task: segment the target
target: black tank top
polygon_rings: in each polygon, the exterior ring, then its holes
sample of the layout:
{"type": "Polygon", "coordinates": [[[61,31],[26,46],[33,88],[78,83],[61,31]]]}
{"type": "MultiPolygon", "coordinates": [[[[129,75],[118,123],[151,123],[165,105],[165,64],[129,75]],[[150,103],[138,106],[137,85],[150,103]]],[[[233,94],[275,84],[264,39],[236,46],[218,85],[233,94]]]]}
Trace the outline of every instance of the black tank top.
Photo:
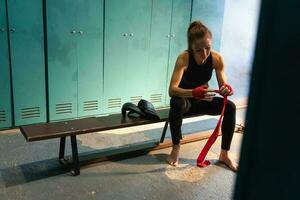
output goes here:
{"type": "Polygon", "coordinates": [[[191,51],[187,50],[189,54],[189,63],[187,68],[184,73],[180,83],[179,86],[181,88],[188,89],[192,89],[194,88],[208,83],[212,76],[213,69],[212,62],[212,56],[211,52],[204,64],[197,64],[191,51]]]}

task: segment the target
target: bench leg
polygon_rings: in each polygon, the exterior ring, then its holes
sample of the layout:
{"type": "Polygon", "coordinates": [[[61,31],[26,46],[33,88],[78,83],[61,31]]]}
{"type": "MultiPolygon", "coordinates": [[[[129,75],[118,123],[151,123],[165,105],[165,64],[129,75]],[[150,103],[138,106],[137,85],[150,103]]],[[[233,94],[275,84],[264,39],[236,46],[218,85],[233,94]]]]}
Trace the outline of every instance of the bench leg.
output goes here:
{"type": "Polygon", "coordinates": [[[167,120],[165,123],[164,127],[160,141],[160,143],[163,143],[164,141],[165,136],[168,126],[169,121],[167,120]]]}
{"type": "Polygon", "coordinates": [[[75,176],[80,174],[80,168],[78,154],[78,150],[77,146],[76,135],[72,135],[71,138],[72,154],[73,159],[74,173],[75,176]]]}
{"type": "Polygon", "coordinates": [[[59,156],[59,160],[64,159],[65,149],[65,145],[66,137],[61,137],[60,139],[60,143],[59,156]]]}

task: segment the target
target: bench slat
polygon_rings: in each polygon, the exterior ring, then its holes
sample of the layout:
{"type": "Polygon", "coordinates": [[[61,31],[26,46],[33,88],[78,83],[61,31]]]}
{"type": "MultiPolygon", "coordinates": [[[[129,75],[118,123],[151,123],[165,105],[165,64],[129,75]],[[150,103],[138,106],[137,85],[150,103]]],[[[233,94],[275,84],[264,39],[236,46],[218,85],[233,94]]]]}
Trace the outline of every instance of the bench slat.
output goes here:
{"type": "Polygon", "coordinates": [[[161,110],[156,110],[161,119],[159,120],[148,120],[137,118],[123,118],[121,114],[115,114],[107,116],[101,117],[95,117],[80,119],[71,120],[67,121],[46,123],[29,125],[21,126],[20,129],[23,135],[27,141],[33,141],[44,140],[54,138],[58,138],[66,136],[82,134],[87,133],[114,129],[153,123],[165,121],[168,117],[169,109],[165,109],[161,110]]]}

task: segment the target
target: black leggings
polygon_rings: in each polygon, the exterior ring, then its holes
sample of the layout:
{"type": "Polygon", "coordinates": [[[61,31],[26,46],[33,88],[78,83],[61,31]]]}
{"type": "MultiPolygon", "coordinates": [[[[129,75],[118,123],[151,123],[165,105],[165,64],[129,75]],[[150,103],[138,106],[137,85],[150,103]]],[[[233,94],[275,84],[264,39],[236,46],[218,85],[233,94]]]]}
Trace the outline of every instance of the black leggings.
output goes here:
{"type": "MultiPolygon", "coordinates": [[[[170,101],[170,105],[169,120],[172,139],[173,144],[175,145],[179,144],[182,136],[181,130],[182,122],[183,115],[197,114],[216,115],[220,115],[223,107],[223,98],[219,97],[214,97],[212,101],[197,100],[193,98],[179,97],[172,97],[170,101]]],[[[235,125],[236,105],[231,101],[229,99],[226,107],[222,124],[222,143],[221,148],[229,151],[234,131],[235,125]]]]}

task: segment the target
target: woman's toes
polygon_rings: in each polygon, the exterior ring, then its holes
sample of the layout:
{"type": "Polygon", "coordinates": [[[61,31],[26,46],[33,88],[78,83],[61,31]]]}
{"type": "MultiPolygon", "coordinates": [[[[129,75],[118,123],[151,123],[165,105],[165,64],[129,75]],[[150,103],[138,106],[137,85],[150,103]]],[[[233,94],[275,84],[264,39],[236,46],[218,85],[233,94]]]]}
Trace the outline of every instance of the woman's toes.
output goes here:
{"type": "Polygon", "coordinates": [[[167,163],[171,165],[172,165],[173,161],[171,159],[169,155],[166,160],[167,163]]]}
{"type": "Polygon", "coordinates": [[[171,157],[173,156],[168,156],[168,158],[166,160],[169,165],[174,166],[178,166],[178,159],[176,158],[171,157]]]}
{"type": "Polygon", "coordinates": [[[233,171],[236,172],[237,172],[238,168],[238,164],[228,158],[226,159],[220,159],[219,161],[224,164],[233,171]]]}
{"type": "Polygon", "coordinates": [[[172,166],[176,167],[180,164],[179,163],[178,161],[175,161],[172,166]]]}

